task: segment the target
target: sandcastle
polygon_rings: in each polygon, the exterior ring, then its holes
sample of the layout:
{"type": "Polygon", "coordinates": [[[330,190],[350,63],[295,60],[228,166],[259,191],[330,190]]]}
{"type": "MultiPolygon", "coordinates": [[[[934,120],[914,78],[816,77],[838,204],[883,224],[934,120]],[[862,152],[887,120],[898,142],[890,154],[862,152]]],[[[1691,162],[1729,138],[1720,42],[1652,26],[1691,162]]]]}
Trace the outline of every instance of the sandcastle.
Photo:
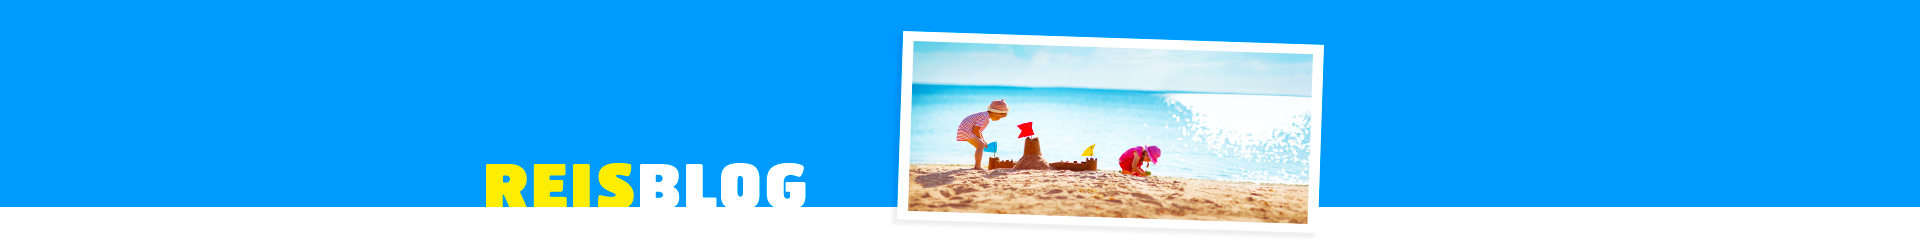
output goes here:
{"type": "Polygon", "coordinates": [[[1025,147],[1023,155],[1013,167],[1015,169],[1051,170],[1051,168],[1042,156],[1038,137],[1030,137],[1025,140],[1025,147]]]}
{"type": "Polygon", "coordinates": [[[1065,161],[1052,163],[1048,165],[1057,170],[1086,171],[1097,170],[1097,159],[1090,158],[1083,162],[1076,162],[1065,161]]]}
{"type": "Polygon", "coordinates": [[[1014,168],[1015,163],[1014,161],[1003,161],[996,157],[990,157],[988,160],[988,169],[1014,168]]]}
{"type": "MultiPolygon", "coordinates": [[[[1042,156],[1038,137],[1033,137],[1032,122],[1017,125],[1021,130],[1020,138],[1025,138],[1025,145],[1022,157],[1017,161],[1005,161],[996,157],[988,158],[988,169],[1000,169],[1004,168],[1040,170],[1050,170],[1054,169],[1079,171],[1096,170],[1097,160],[1089,158],[1084,162],[1062,162],[1049,164],[1042,156]]],[[[1087,156],[1091,156],[1092,147],[1089,147],[1087,156]]]]}
{"type": "Polygon", "coordinates": [[[1097,169],[1097,160],[1090,159],[1084,162],[1062,162],[1048,163],[1042,156],[1038,137],[1026,138],[1022,157],[1016,161],[1002,160],[996,157],[989,158],[988,163],[988,169],[998,169],[1007,168],[1018,169],[1051,170],[1055,169],[1060,170],[1084,171],[1097,169]]]}

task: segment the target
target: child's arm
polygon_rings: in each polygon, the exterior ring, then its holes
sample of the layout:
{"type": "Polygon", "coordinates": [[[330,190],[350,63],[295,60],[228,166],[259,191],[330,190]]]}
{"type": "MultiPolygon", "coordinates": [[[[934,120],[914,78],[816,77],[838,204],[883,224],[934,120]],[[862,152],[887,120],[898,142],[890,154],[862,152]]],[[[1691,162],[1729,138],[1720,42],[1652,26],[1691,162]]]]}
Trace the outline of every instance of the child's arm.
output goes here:
{"type": "Polygon", "coordinates": [[[980,140],[983,142],[986,142],[983,135],[982,134],[982,128],[979,126],[973,126],[972,129],[972,133],[974,133],[974,137],[981,138],[980,140]]]}
{"type": "Polygon", "coordinates": [[[1134,173],[1142,173],[1146,170],[1142,169],[1147,159],[1146,157],[1147,153],[1144,151],[1134,151],[1133,165],[1134,173]]]}

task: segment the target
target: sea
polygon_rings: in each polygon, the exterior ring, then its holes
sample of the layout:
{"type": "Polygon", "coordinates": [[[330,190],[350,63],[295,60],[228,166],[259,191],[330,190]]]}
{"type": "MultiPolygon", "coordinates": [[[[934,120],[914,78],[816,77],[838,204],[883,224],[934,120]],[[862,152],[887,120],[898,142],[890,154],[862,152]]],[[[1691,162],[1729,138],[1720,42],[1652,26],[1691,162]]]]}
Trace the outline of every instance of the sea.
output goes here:
{"type": "Polygon", "coordinates": [[[969,115],[984,111],[993,100],[1005,100],[1011,109],[1008,116],[992,123],[981,133],[987,142],[999,142],[998,153],[985,153],[982,159],[996,155],[1004,159],[1018,159],[1024,147],[1017,124],[1032,122],[1035,137],[1040,138],[1042,156],[1051,162],[1083,160],[1083,151],[1092,145],[1101,170],[1119,170],[1118,157],[1128,148],[1145,145],[1159,146],[1163,151],[1159,164],[1146,167],[1156,176],[1267,183],[1307,184],[1310,137],[1314,130],[1310,128],[1312,101],[1311,97],[1061,88],[1043,88],[914,84],[912,91],[909,162],[919,164],[973,164],[971,144],[954,140],[961,120],[969,115]]]}

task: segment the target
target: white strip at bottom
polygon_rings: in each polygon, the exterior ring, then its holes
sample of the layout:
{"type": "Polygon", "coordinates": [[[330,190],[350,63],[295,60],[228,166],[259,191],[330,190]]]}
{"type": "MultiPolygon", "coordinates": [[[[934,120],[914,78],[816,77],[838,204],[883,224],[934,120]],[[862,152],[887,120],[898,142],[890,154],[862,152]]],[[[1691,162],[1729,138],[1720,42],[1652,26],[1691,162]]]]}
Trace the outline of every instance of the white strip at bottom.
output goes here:
{"type": "Polygon", "coordinates": [[[1312,222],[1317,224],[1320,239],[1920,239],[1920,212],[1920,208],[1703,208],[1699,207],[1625,208],[1355,208],[1320,207],[1313,215],[1312,222]]]}
{"type": "Polygon", "coordinates": [[[0,208],[0,232],[8,239],[149,239],[153,238],[236,239],[283,238],[340,239],[572,239],[603,238],[634,239],[819,239],[1238,239],[1826,239],[1920,239],[1920,208],[1344,208],[1322,207],[1313,212],[1314,234],[1153,228],[896,220],[893,208],[674,208],[660,209],[638,208],[0,208]]]}

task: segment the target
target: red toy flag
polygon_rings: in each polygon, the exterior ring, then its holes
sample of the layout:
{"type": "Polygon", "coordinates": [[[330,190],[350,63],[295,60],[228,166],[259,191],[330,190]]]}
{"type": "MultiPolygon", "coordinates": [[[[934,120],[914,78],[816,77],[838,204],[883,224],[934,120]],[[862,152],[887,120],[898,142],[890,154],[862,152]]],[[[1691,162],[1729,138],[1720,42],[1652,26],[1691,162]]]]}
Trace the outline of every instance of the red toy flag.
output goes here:
{"type": "Polygon", "coordinates": [[[1033,121],[1026,123],[1020,124],[1016,126],[1022,131],[1016,138],[1023,138],[1035,135],[1034,134],[1032,128],[1033,121]]]}

